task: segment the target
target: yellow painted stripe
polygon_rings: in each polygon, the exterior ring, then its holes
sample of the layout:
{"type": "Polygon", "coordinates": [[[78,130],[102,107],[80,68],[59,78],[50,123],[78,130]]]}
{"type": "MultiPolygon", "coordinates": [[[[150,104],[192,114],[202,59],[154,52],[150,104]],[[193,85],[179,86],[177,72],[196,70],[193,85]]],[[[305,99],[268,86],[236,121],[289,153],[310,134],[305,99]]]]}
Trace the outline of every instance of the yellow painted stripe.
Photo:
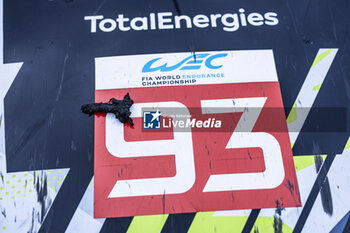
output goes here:
{"type": "Polygon", "coordinates": [[[295,102],[287,118],[287,124],[289,124],[297,120],[297,115],[296,102],[295,102]]]}
{"type": "Polygon", "coordinates": [[[228,232],[233,233],[241,233],[248,218],[247,216],[213,216],[215,212],[198,212],[195,217],[187,233],[224,233],[228,232]]]}
{"type": "Polygon", "coordinates": [[[168,217],[168,214],[161,215],[157,215],[141,216],[135,216],[132,221],[128,229],[127,233],[160,233],[168,217]]]}
{"type": "Polygon", "coordinates": [[[322,85],[322,84],[323,83],[319,84],[315,86],[314,86],[312,90],[315,91],[321,90],[320,89],[322,85]]]}
{"type": "Polygon", "coordinates": [[[350,148],[350,136],[345,146],[344,150],[346,150],[350,148]]]}
{"type": "Polygon", "coordinates": [[[312,68],[314,66],[327,56],[332,50],[333,49],[329,49],[327,50],[321,54],[317,56],[316,57],[311,67],[312,68]]]}
{"type": "MultiPolygon", "coordinates": [[[[296,172],[301,170],[314,164],[315,163],[314,159],[315,155],[305,155],[301,156],[293,156],[294,163],[296,171],[296,172]]],[[[325,159],[327,155],[321,155],[323,159],[325,159]]]]}
{"type": "MultiPolygon", "coordinates": [[[[215,212],[198,212],[188,232],[189,233],[240,233],[243,229],[248,218],[247,216],[213,216],[215,212]]],[[[259,217],[256,221],[251,233],[257,232],[274,232],[274,217],[259,217]]],[[[286,233],[290,233],[293,231],[291,227],[282,222],[282,232],[286,233]]]]}
{"type": "MultiPolygon", "coordinates": [[[[262,216],[258,217],[251,232],[251,233],[260,232],[262,233],[275,232],[274,225],[274,218],[272,217],[260,217],[262,216]]],[[[292,233],[293,231],[294,230],[282,221],[282,231],[280,232],[287,233],[292,233]]]]}

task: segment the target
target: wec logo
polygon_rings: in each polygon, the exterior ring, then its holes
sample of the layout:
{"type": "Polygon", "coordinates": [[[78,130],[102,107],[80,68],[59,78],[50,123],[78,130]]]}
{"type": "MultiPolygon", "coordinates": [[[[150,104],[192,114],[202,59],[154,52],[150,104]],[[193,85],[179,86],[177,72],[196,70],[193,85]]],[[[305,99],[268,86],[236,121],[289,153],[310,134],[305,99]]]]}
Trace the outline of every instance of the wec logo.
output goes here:
{"type": "Polygon", "coordinates": [[[142,70],[143,73],[159,71],[163,72],[167,72],[172,71],[177,69],[182,70],[197,70],[201,68],[202,64],[204,64],[207,68],[212,69],[218,69],[222,67],[223,65],[216,62],[214,64],[214,60],[228,56],[227,55],[227,53],[223,53],[215,54],[212,55],[208,53],[201,53],[203,54],[198,54],[189,56],[184,59],[178,63],[174,65],[168,65],[168,63],[164,63],[160,65],[159,64],[158,60],[159,62],[162,58],[161,57],[157,58],[151,60],[145,64],[142,70]],[[158,62],[158,65],[154,64],[158,62]]]}

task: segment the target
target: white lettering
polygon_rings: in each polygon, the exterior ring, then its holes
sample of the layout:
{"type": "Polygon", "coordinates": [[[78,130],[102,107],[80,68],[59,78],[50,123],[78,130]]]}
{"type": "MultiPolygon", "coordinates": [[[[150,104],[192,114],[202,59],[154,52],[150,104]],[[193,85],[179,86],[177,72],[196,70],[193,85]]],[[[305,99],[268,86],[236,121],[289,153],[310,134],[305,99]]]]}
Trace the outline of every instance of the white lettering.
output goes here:
{"type": "Polygon", "coordinates": [[[258,13],[252,13],[248,15],[247,19],[250,24],[254,26],[260,26],[264,24],[263,22],[263,18],[264,19],[262,15],[258,13]]]}
{"type": "Polygon", "coordinates": [[[196,15],[193,19],[193,23],[196,27],[203,28],[208,27],[209,25],[209,18],[207,16],[203,15],[196,15]]]}
{"type": "Polygon", "coordinates": [[[117,19],[116,20],[118,23],[118,28],[122,31],[129,31],[130,29],[130,27],[128,27],[124,26],[124,22],[128,22],[129,20],[129,18],[124,18],[124,15],[123,14],[119,14],[117,19]]]}
{"type": "Polygon", "coordinates": [[[97,21],[98,19],[102,19],[105,18],[101,15],[97,15],[95,16],[86,16],[85,15],[84,20],[91,20],[91,30],[90,28],[91,33],[96,33],[96,27],[97,21]]]}
{"type": "Polygon", "coordinates": [[[162,13],[158,13],[158,19],[159,29],[172,29],[175,27],[171,24],[165,25],[165,23],[170,23],[172,22],[171,18],[164,18],[168,16],[171,17],[172,15],[172,13],[170,12],[160,12],[162,13]]]}
{"type": "Polygon", "coordinates": [[[102,20],[99,24],[100,31],[101,30],[105,32],[110,32],[115,30],[117,25],[117,23],[112,19],[106,19],[102,20]],[[109,24],[110,25],[109,27],[105,26],[109,24]]]}
{"type": "Polygon", "coordinates": [[[147,22],[147,18],[145,17],[135,17],[137,18],[133,18],[130,23],[131,28],[137,31],[142,30],[148,30],[147,22]],[[141,22],[141,25],[137,25],[137,22],[141,22]]]}

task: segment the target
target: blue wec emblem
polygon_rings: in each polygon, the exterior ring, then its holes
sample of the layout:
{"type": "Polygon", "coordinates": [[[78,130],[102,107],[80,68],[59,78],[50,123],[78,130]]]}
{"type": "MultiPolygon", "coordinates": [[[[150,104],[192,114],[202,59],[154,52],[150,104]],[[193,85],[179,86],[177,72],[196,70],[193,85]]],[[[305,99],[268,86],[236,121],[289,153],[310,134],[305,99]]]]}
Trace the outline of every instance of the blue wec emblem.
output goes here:
{"type": "Polygon", "coordinates": [[[177,69],[184,70],[195,70],[200,69],[201,66],[204,60],[204,64],[207,68],[214,69],[218,69],[222,67],[222,65],[213,65],[212,63],[215,59],[228,56],[227,55],[227,53],[213,54],[215,55],[208,56],[211,54],[207,53],[201,53],[203,54],[198,54],[189,56],[184,59],[178,63],[169,67],[167,62],[162,65],[158,66],[152,66],[155,62],[161,60],[159,59],[163,59],[161,57],[157,58],[151,60],[145,64],[142,70],[142,72],[154,72],[160,70],[158,71],[165,72],[172,71],[177,69]]]}

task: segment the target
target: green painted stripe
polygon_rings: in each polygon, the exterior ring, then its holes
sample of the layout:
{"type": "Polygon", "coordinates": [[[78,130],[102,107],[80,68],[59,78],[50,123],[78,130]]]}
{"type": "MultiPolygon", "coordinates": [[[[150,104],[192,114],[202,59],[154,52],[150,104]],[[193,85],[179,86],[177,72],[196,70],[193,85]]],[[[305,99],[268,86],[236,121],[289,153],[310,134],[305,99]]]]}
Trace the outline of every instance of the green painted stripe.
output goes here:
{"type": "Polygon", "coordinates": [[[322,84],[323,83],[319,84],[315,86],[314,86],[312,90],[315,91],[319,91],[322,85],[322,84]]]}
{"type": "Polygon", "coordinates": [[[295,102],[287,118],[287,124],[289,124],[297,120],[297,115],[296,102],[295,102]]]}
{"type": "MultiPolygon", "coordinates": [[[[243,229],[246,222],[248,218],[247,216],[213,216],[215,212],[198,212],[188,232],[189,233],[240,233],[243,229]]],[[[259,217],[256,221],[251,233],[257,232],[275,232],[274,227],[274,221],[275,221],[273,217],[259,217]]],[[[286,224],[282,222],[282,232],[286,233],[290,233],[294,230],[286,224]]]]}
{"type": "Polygon", "coordinates": [[[327,56],[332,50],[333,49],[329,49],[327,50],[321,54],[317,56],[316,57],[311,67],[312,68],[314,66],[327,56]]]}
{"type": "Polygon", "coordinates": [[[141,216],[135,216],[132,221],[128,228],[127,233],[160,233],[168,217],[168,214],[161,215],[157,215],[141,216]]]}
{"type": "MultiPolygon", "coordinates": [[[[275,222],[275,218],[273,217],[258,217],[251,232],[252,233],[259,232],[263,233],[276,232],[276,231],[274,228],[275,222]]],[[[292,233],[293,231],[294,230],[282,221],[282,227],[281,232],[286,233],[292,233]]]]}
{"type": "MultiPolygon", "coordinates": [[[[314,160],[315,155],[304,155],[302,156],[294,156],[293,158],[296,171],[297,172],[314,164],[315,163],[314,160]]],[[[326,155],[321,155],[323,158],[324,160],[326,157],[326,155]]]]}
{"type": "Polygon", "coordinates": [[[345,146],[344,150],[346,150],[350,148],[350,136],[345,146]]]}
{"type": "Polygon", "coordinates": [[[198,212],[195,217],[187,233],[224,233],[228,232],[233,233],[241,233],[248,218],[247,216],[213,216],[215,212],[198,212]]]}

